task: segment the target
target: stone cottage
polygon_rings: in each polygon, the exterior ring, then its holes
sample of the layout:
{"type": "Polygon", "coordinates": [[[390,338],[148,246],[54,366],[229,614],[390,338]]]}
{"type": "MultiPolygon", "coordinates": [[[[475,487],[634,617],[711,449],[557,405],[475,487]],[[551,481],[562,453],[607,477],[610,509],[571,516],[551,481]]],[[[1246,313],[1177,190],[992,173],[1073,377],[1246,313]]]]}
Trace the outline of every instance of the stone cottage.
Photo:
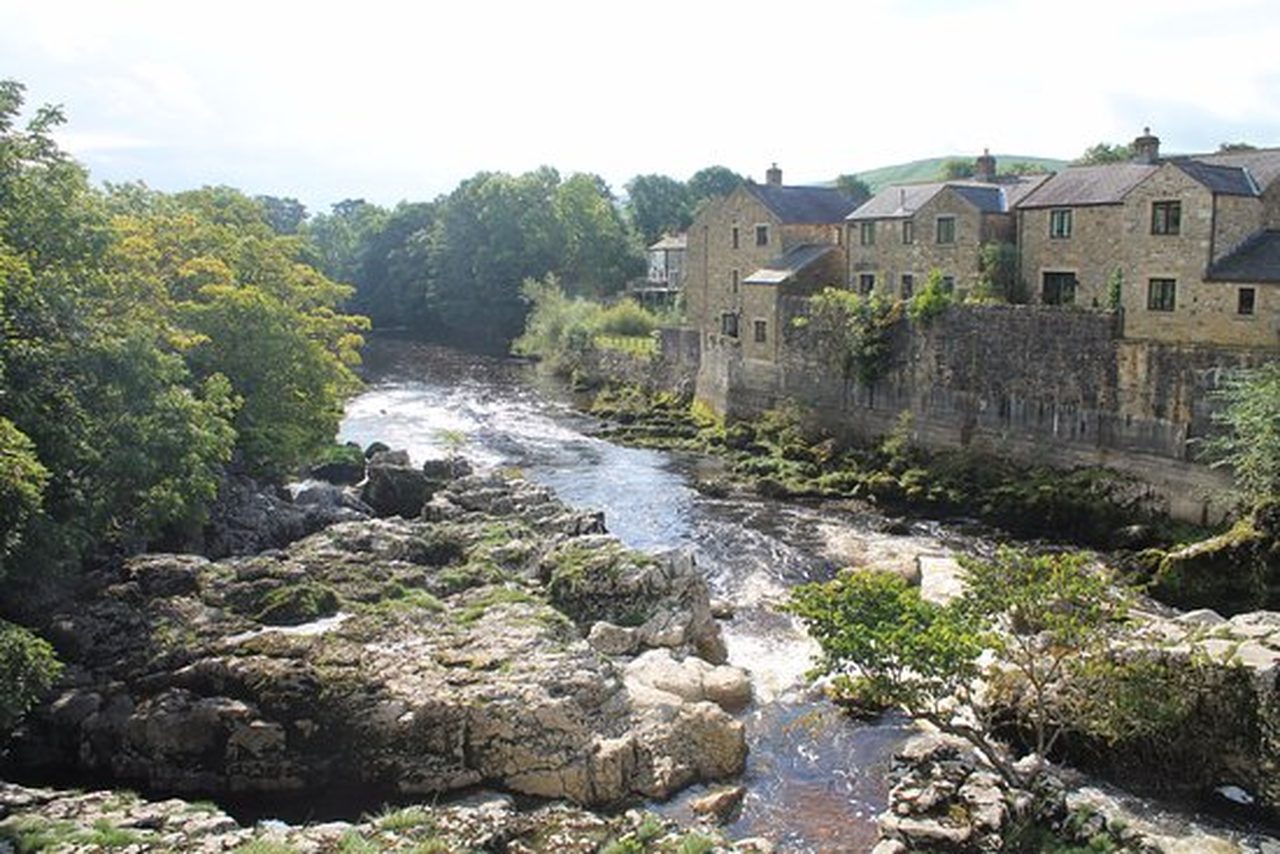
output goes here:
{"type": "Polygon", "coordinates": [[[702,347],[739,347],[746,359],[775,359],[778,346],[779,303],[782,293],[802,293],[843,281],[845,262],[842,243],[845,218],[863,199],[851,199],[834,188],[783,185],[781,171],[775,163],[767,172],[765,184],[745,183],[727,196],[710,202],[701,210],[688,231],[684,291],[689,322],[703,333],[702,347]]]}
{"type": "Polygon", "coordinates": [[[1280,149],[1160,158],[1159,139],[1147,131],[1133,142],[1134,162],[1063,169],[1017,204],[1021,274],[1035,302],[1123,308],[1125,338],[1254,347],[1280,347],[1280,149]]]}
{"type": "Polygon", "coordinates": [[[891,186],[878,193],[847,217],[848,286],[865,295],[873,292],[907,299],[934,269],[941,273],[946,288],[966,290],[972,287],[980,273],[979,258],[983,244],[1013,243],[1016,235],[1015,204],[1047,179],[1045,175],[1023,176],[997,175],[995,158],[986,152],[976,160],[973,179],[891,186]]]}

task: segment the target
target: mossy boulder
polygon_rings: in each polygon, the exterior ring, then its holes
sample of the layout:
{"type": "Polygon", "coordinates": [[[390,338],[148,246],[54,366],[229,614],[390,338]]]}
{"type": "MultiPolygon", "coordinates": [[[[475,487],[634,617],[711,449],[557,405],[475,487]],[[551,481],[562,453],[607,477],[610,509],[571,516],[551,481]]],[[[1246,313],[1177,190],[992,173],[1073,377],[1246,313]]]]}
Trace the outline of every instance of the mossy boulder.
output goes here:
{"type": "Polygon", "coordinates": [[[287,585],[273,589],[264,596],[261,609],[256,616],[257,621],[265,625],[282,626],[303,624],[336,613],[339,605],[337,594],[330,588],[322,584],[307,582],[301,584],[287,585]]]}
{"type": "Polygon", "coordinates": [[[1152,595],[1169,604],[1185,609],[1211,608],[1227,616],[1256,609],[1280,609],[1280,504],[1273,503],[1256,509],[1250,516],[1240,520],[1227,532],[1170,553],[1161,561],[1151,587],[1152,595]]]}

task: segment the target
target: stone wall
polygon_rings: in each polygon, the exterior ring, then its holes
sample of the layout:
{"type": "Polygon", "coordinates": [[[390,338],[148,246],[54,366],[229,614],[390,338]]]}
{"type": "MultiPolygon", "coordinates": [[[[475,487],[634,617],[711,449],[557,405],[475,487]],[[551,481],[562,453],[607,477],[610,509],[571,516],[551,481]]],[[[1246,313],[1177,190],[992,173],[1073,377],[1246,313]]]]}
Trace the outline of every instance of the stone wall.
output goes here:
{"type": "Polygon", "coordinates": [[[731,419],[752,417],[788,398],[808,405],[833,432],[869,438],[891,431],[903,411],[912,413],[916,441],[930,447],[972,447],[1003,455],[1062,466],[1105,465],[1134,474],[1165,499],[1172,515],[1195,521],[1219,518],[1229,507],[1227,476],[1195,462],[1195,441],[1208,427],[1207,393],[1224,368],[1257,364],[1268,356],[1260,351],[1122,339],[1117,314],[1030,306],[969,306],[956,308],[919,330],[904,322],[895,330],[893,364],[884,378],[868,388],[847,381],[821,360],[809,329],[793,327],[789,319],[805,309],[803,299],[784,299],[780,327],[784,334],[781,358],[775,363],[745,358],[735,341],[703,346],[696,393],[701,402],[731,419]]]}

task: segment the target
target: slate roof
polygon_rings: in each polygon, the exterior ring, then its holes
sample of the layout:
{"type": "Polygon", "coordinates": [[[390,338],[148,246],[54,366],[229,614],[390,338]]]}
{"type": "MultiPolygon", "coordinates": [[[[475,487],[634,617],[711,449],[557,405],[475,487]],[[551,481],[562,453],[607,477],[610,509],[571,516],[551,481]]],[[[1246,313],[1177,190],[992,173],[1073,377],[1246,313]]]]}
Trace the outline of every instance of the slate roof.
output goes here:
{"type": "Polygon", "coordinates": [[[1217,195],[1231,195],[1255,197],[1259,195],[1259,189],[1246,169],[1240,166],[1212,164],[1193,159],[1174,159],[1170,161],[1190,177],[1217,195]]]}
{"type": "Polygon", "coordinates": [[[1248,170],[1259,188],[1264,190],[1280,177],[1280,149],[1259,149],[1259,150],[1196,155],[1192,158],[1203,163],[1224,166],[1240,167],[1248,170]]]}
{"type": "Polygon", "coordinates": [[[1212,266],[1206,278],[1214,281],[1237,282],[1280,282],[1280,231],[1261,231],[1252,236],[1233,252],[1212,266]]]}
{"type": "Polygon", "coordinates": [[[756,284],[775,285],[783,283],[832,252],[837,251],[837,247],[829,244],[801,244],[789,250],[782,255],[769,261],[765,266],[755,271],[743,280],[744,284],[756,284]]]}
{"type": "Polygon", "coordinates": [[[841,224],[847,215],[857,207],[858,201],[851,199],[835,188],[746,184],[746,189],[785,224],[841,224]]]}
{"type": "Polygon", "coordinates": [[[687,249],[687,235],[682,233],[677,235],[666,235],[656,242],[648,247],[649,250],[682,250],[687,249]]]}
{"type": "Polygon", "coordinates": [[[1024,197],[1017,205],[1022,208],[1035,208],[1103,204],[1118,204],[1130,190],[1157,170],[1159,166],[1134,163],[1117,163],[1097,166],[1069,167],[1053,175],[1024,197]]]}
{"type": "Polygon", "coordinates": [[[848,216],[849,220],[908,218],[914,215],[916,211],[944,189],[950,188],[983,213],[1008,213],[1019,199],[1038,186],[1049,176],[1032,176],[999,176],[994,183],[963,180],[891,186],[878,193],[848,216]]]}

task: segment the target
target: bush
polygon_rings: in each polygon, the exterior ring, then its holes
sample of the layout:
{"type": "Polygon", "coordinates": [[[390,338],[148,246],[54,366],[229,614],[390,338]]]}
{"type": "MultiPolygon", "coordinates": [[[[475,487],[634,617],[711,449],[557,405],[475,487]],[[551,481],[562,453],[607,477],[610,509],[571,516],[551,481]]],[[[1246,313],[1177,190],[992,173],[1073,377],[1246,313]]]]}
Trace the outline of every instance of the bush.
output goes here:
{"type": "Polygon", "coordinates": [[[599,330],[602,334],[629,337],[637,337],[648,336],[657,329],[658,323],[656,316],[631,299],[625,299],[606,309],[599,316],[599,330]]]}
{"type": "Polygon", "coordinates": [[[924,286],[910,300],[907,307],[907,314],[914,323],[928,325],[935,318],[941,315],[955,303],[954,294],[945,287],[941,272],[935,269],[931,271],[924,286]]]}
{"type": "Polygon", "coordinates": [[[51,686],[60,674],[62,667],[50,644],[21,627],[0,619],[0,734],[8,731],[16,722],[51,686]]]}

